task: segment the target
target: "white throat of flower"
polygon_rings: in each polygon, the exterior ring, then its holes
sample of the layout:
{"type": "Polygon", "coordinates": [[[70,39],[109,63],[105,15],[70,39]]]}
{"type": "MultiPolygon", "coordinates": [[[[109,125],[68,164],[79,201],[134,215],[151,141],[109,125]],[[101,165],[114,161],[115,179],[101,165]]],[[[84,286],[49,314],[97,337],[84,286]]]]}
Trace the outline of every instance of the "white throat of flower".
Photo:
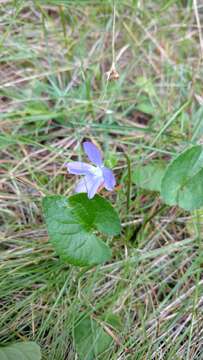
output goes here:
{"type": "Polygon", "coordinates": [[[102,177],[103,176],[102,167],[93,167],[95,168],[91,170],[91,172],[94,176],[98,177],[102,177]]]}

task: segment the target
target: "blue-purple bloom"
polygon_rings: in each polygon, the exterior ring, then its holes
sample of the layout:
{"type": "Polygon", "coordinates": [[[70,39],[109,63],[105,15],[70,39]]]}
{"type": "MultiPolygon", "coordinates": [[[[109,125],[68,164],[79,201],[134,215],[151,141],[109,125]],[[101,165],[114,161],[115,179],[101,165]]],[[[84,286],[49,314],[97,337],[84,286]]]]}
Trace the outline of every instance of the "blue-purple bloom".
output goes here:
{"type": "Polygon", "coordinates": [[[77,184],[75,190],[76,193],[86,192],[89,199],[93,198],[97,191],[103,187],[109,191],[112,191],[114,188],[116,183],[114,175],[112,171],[108,168],[104,166],[101,153],[99,149],[92,143],[86,140],[83,144],[83,148],[90,161],[96,166],[86,163],[77,161],[75,162],[70,162],[65,164],[69,173],[77,175],[85,175],[77,184]]]}

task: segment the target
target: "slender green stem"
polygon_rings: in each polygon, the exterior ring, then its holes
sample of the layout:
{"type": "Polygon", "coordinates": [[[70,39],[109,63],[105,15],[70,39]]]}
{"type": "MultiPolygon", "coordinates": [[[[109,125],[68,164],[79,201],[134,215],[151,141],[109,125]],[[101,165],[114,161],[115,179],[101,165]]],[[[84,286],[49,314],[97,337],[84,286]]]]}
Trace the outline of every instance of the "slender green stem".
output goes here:
{"type": "Polygon", "coordinates": [[[131,181],[132,183],[131,174],[131,163],[130,159],[126,153],[125,155],[127,162],[127,171],[128,173],[127,184],[126,199],[127,197],[126,203],[126,207],[127,213],[129,212],[131,196],[131,181]]]}

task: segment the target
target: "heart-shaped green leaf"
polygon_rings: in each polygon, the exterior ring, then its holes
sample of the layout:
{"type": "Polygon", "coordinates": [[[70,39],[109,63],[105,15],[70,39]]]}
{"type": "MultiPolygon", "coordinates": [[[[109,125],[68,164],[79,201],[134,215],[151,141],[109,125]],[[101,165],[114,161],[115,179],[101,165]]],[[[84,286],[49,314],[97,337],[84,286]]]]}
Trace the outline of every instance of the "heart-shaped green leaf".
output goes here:
{"type": "Polygon", "coordinates": [[[170,163],[168,167],[162,180],[161,191],[161,195],[164,201],[169,205],[178,205],[183,208],[190,211],[199,208],[203,205],[203,156],[202,147],[198,145],[187,149],[183,152],[175,159],[170,163]]]}
{"type": "Polygon", "coordinates": [[[57,253],[64,261],[79,266],[91,266],[105,262],[111,257],[111,251],[107,245],[99,238],[95,235],[95,231],[100,231],[109,235],[117,235],[120,231],[120,222],[117,214],[115,210],[108,201],[97,195],[92,200],[88,199],[87,195],[83,193],[72,196],[68,198],[58,195],[52,196],[48,196],[43,199],[43,207],[49,234],[50,240],[54,246],[57,253]]]}
{"type": "Polygon", "coordinates": [[[3,347],[0,347],[0,359],[3,360],[39,360],[41,359],[41,355],[40,348],[35,342],[21,342],[13,344],[3,347]]]}
{"type": "Polygon", "coordinates": [[[184,209],[190,211],[201,208],[203,205],[203,169],[201,169],[198,173],[191,178],[179,191],[178,200],[178,205],[184,209]]]}
{"type": "Polygon", "coordinates": [[[81,360],[95,360],[99,354],[102,354],[109,347],[112,342],[112,337],[110,337],[96,321],[88,316],[81,320],[80,320],[74,330],[74,339],[76,350],[81,360]]]}

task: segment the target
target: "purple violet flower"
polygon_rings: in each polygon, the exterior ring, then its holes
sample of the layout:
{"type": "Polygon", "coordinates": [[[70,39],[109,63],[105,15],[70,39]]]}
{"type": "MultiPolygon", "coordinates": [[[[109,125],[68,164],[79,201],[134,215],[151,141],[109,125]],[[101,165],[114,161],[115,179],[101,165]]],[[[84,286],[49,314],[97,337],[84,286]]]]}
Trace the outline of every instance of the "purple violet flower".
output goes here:
{"type": "Polygon", "coordinates": [[[101,153],[99,149],[92,143],[86,140],[83,144],[83,148],[85,152],[89,159],[95,166],[82,162],[77,161],[75,162],[70,162],[65,164],[69,173],[77,175],[85,175],[77,184],[75,190],[76,193],[86,192],[89,199],[93,198],[94,196],[100,188],[105,187],[108,191],[112,191],[114,188],[116,183],[114,175],[112,171],[104,166],[101,153]]]}

